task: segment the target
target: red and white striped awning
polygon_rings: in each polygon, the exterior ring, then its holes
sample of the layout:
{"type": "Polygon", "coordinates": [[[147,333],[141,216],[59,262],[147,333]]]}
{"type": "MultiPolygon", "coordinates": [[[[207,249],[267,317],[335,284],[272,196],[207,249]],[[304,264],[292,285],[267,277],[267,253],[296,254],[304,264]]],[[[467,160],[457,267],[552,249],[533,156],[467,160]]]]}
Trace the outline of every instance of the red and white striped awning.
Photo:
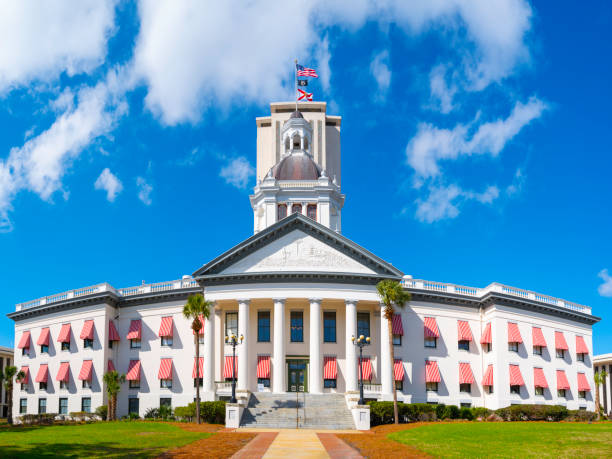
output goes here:
{"type": "Polygon", "coordinates": [[[172,359],[170,358],[165,358],[161,359],[160,365],[158,373],[158,379],[163,379],[165,380],[172,379],[172,359]]]}
{"type": "Polygon", "coordinates": [[[112,360],[113,359],[109,359],[107,365],[107,372],[116,371],[114,364],[112,360]]]}
{"type": "Polygon", "coordinates": [[[30,339],[31,335],[30,331],[26,331],[24,332],[23,332],[20,340],[18,346],[18,348],[23,349],[29,349],[30,347],[30,339]]]}
{"type": "Polygon", "coordinates": [[[589,354],[589,350],[587,346],[583,336],[576,335],[576,353],[579,354],[589,354]]]}
{"type": "Polygon", "coordinates": [[[558,331],[555,331],[555,349],[560,350],[567,350],[569,349],[563,333],[558,331]]]}
{"type": "Polygon", "coordinates": [[[126,339],[131,340],[137,339],[137,340],[141,339],[141,320],[137,319],[133,320],[131,320],[129,330],[126,339]]]}
{"type": "Polygon", "coordinates": [[[24,373],[24,377],[22,379],[18,379],[17,382],[21,384],[27,384],[29,380],[29,367],[27,366],[22,366],[20,370],[20,371],[24,373]]]}
{"type": "Polygon", "coordinates": [[[544,337],[541,328],[537,327],[533,327],[532,330],[532,336],[533,346],[536,346],[547,347],[547,345],[544,337]]]}
{"type": "MultiPolygon", "coordinates": [[[[205,319],[203,315],[201,314],[200,313],[199,317],[201,325],[201,327],[199,331],[198,335],[204,335],[204,327],[205,319]]],[[[195,336],[195,331],[193,331],[192,332],[195,336]]]]}
{"type": "Polygon", "coordinates": [[[392,320],[392,334],[395,335],[399,335],[403,336],[403,334],[404,334],[402,321],[401,314],[394,314],[392,320]]]}
{"type": "Polygon", "coordinates": [[[48,364],[41,364],[39,368],[39,369],[35,382],[39,383],[41,382],[45,382],[45,384],[48,380],[48,364]]]}
{"type": "Polygon", "coordinates": [[[372,368],[371,361],[370,357],[364,357],[360,359],[361,371],[363,373],[358,373],[358,378],[361,377],[365,380],[371,380],[372,376],[372,368]]]}
{"type": "Polygon", "coordinates": [[[539,368],[535,367],[534,370],[534,387],[547,388],[548,386],[544,372],[542,368],[539,368]]]}
{"type": "Polygon", "coordinates": [[[556,371],[557,381],[557,389],[560,390],[569,390],[570,388],[569,382],[566,375],[564,370],[558,370],[556,371]]]}
{"type": "Polygon", "coordinates": [[[458,320],[458,341],[473,341],[473,336],[468,322],[464,321],[458,320]]]}
{"type": "Polygon", "coordinates": [[[517,323],[509,322],[508,323],[508,342],[511,343],[521,343],[523,342],[517,323]]]}
{"type": "Polygon", "coordinates": [[[129,380],[139,381],[140,379],[141,363],[139,360],[130,360],[128,371],[126,375],[126,380],[131,381],[129,380]]]}
{"type": "Polygon", "coordinates": [[[590,391],[590,386],[586,376],[585,373],[578,373],[577,376],[578,387],[578,391],[590,391]]]}
{"type": "Polygon", "coordinates": [[[524,381],[521,374],[519,366],[517,365],[510,364],[509,366],[510,386],[514,386],[516,385],[521,386],[525,386],[524,381]]]}
{"type": "Polygon", "coordinates": [[[41,345],[49,346],[50,338],[50,329],[47,327],[42,329],[37,342],[37,345],[41,345]]]}
{"type": "Polygon", "coordinates": [[[403,381],[404,379],[405,373],[403,363],[401,359],[394,359],[394,380],[397,381],[403,381]]]}
{"type": "MultiPolygon", "coordinates": [[[[172,337],[173,335],[173,319],[170,315],[169,317],[162,317],[162,318],[158,335],[160,337],[172,337]]],[[[168,378],[164,378],[162,379],[166,379],[168,378]]]]}
{"type": "Polygon", "coordinates": [[[109,319],[109,341],[120,341],[120,337],[113,321],[109,319]]]}
{"type": "MultiPolygon", "coordinates": [[[[199,364],[198,366],[199,378],[202,378],[203,376],[203,365],[204,359],[203,357],[199,357],[199,364]]],[[[196,359],[194,356],[194,362],[192,374],[192,378],[196,379],[196,359]]]]}
{"type": "Polygon", "coordinates": [[[84,360],[78,377],[79,380],[85,380],[90,381],[92,380],[92,376],[93,362],[92,360],[84,360]]]}
{"type": "Polygon", "coordinates": [[[492,336],[491,323],[487,323],[481,337],[480,343],[483,344],[492,344],[492,336]]]}
{"type": "Polygon", "coordinates": [[[440,382],[441,380],[437,362],[435,361],[426,361],[425,369],[426,371],[426,382],[429,383],[436,382],[440,382]]]}
{"type": "Polygon", "coordinates": [[[324,356],[323,369],[323,379],[337,379],[337,362],[335,356],[324,356]]]}
{"type": "Polygon", "coordinates": [[[94,321],[92,320],[85,320],[84,325],[80,335],[80,339],[86,339],[93,340],[94,336],[94,321]]]}
{"type": "Polygon", "coordinates": [[[492,387],[493,385],[493,365],[489,364],[484,374],[482,381],[482,387],[487,386],[492,387]]]}
{"type": "Polygon", "coordinates": [[[270,355],[261,355],[257,357],[257,378],[261,378],[265,379],[270,378],[270,355]]]}
{"type": "Polygon", "coordinates": [[[440,335],[437,324],[436,319],[432,317],[424,317],[424,338],[438,338],[440,335]]]}
{"type": "Polygon", "coordinates": [[[475,380],[473,373],[471,369],[470,363],[464,362],[459,362],[459,384],[473,384],[475,380]]]}
{"type": "Polygon", "coordinates": [[[226,378],[233,378],[233,372],[235,367],[236,380],[237,379],[238,373],[238,358],[236,355],[234,366],[233,365],[233,356],[225,356],[225,361],[223,377],[226,378]]]}
{"type": "Polygon", "coordinates": [[[68,324],[63,324],[59,334],[58,337],[58,342],[61,343],[69,343],[70,341],[71,326],[68,322],[68,324]]]}
{"type": "Polygon", "coordinates": [[[70,366],[69,362],[61,362],[59,370],[56,377],[56,380],[62,382],[69,382],[69,378],[70,366]]]}

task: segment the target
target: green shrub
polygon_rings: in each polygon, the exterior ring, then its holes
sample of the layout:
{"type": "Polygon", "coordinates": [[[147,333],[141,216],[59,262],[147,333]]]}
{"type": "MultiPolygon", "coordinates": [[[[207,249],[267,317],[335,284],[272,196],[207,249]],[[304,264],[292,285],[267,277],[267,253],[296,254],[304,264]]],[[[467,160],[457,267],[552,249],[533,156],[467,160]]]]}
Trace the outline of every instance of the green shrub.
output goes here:
{"type": "Polygon", "coordinates": [[[460,409],[459,418],[464,419],[472,421],[474,418],[474,416],[471,408],[467,407],[463,407],[460,409]]]}
{"type": "Polygon", "coordinates": [[[155,419],[160,418],[159,413],[159,409],[157,408],[151,407],[153,408],[149,408],[145,413],[144,418],[147,419],[155,419]]]}
{"type": "MultiPolygon", "coordinates": [[[[200,416],[201,420],[207,423],[218,424],[225,424],[225,401],[212,401],[210,402],[200,402],[200,416]]],[[[191,402],[188,406],[176,407],[173,414],[178,418],[185,420],[191,420],[195,418],[196,412],[195,414],[196,409],[195,402],[191,402]]],[[[164,407],[160,407],[161,411],[164,407]]],[[[171,417],[171,411],[169,415],[171,417]]]]}
{"type": "Polygon", "coordinates": [[[98,416],[103,420],[106,420],[107,418],[108,407],[105,405],[103,405],[96,408],[95,413],[98,416]]]}
{"type": "Polygon", "coordinates": [[[487,408],[483,407],[474,407],[470,410],[472,410],[472,414],[474,419],[480,418],[485,419],[487,419],[493,412],[493,411],[487,408]]]}
{"type": "Polygon", "coordinates": [[[53,424],[54,420],[57,415],[56,413],[43,413],[41,414],[27,414],[23,415],[18,419],[24,424],[33,424],[46,425],[53,424]]]}
{"type": "Polygon", "coordinates": [[[439,420],[441,420],[445,418],[445,413],[446,405],[444,404],[437,404],[436,406],[435,404],[436,418],[439,420]]]}
{"type": "Polygon", "coordinates": [[[138,413],[132,412],[128,414],[127,419],[130,420],[139,420],[140,418],[138,413]]]}
{"type": "Polygon", "coordinates": [[[176,407],[174,411],[176,417],[181,419],[188,420],[192,420],[195,416],[195,403],[193,403],[188,406],[176,407]]]}
{"type": "MultiPolygon", "coordinates": [[[[433,421],[437,420],[437,405],[428,404],[424,403],[406,404],[398,401],[398,414],[400,422],[433,421]]],[[[390,424],[394,422],[393,402],[387,401],[372,401],[367,403],[370,407],[370,417],[371,425],[375,425],[390,424]]]]}
{"type": "MultiPolygon", "coordinates": [[[[389,424],[394,422],[393,406],[393,402],[385,401],[372,401],[367,403],[370,407],[370,420],[372,426],[378,425],[389,424]]],[[[398,411],[400,410],[398,402],[398,411]]]]}
{"type": "Polygon", "coordinates": [[[72,419],[76,421],[90,421],[94,419],[95,413],[86,412],[82,411],[77,411],[79,412],[70,412],[69,414],[72,419]]]}
{"type": "Polygon", "coordinates": [[[506,421],[560,421],[566,418],[568,414],[567,408],[557,405],[511,405],[511,406],[499,409],[494,412],[506,421]]]}
{"type": "Polygon", "coordinates": [[[458,406],[454,405],[449,405],[445,407],[444,414],[444,419],[459,419],[460,414],[460,410],[458,406]]]}
{"type": "Polygon", "coordinates": [[[591,422],[596,420],[596,413],[592,411],[580,410],[568,410],[568,416],[564,419],[568,421],[591,422]]]}

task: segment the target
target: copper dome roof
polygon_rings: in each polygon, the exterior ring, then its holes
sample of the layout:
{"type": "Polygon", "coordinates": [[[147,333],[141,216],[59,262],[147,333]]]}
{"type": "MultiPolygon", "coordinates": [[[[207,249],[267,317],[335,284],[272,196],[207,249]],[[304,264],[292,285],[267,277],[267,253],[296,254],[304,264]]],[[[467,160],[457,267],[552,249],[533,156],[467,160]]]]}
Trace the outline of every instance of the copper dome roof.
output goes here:
{"type": "Polygon", "coordinates": [[[272,168],[272,176],[278,180],[317,180],[321,175],[321,169],[308,154],[302,153],[294,153],[283,158],[277,165],[272,168]]]}

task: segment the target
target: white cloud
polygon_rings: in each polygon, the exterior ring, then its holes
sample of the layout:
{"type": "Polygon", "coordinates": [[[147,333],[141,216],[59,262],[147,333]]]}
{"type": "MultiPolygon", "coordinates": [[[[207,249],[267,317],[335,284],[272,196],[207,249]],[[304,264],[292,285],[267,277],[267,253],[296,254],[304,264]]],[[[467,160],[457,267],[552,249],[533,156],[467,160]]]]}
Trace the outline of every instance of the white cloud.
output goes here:
{"type": "Polygon", "coordinates": [[[392,74],[389,63],[389,54],[387,50],[384,50],[375,55],[370,64],[370,72],[377,84],[377,91],[374,98],[379,101],[383,101],[385,100],[390,86],[392,74]]]}
{"type": "Polygon", "coordinates": [[[138,197],[144,204],[148,206],[152,204],[151,194],[153,190],[153,187],[143,177],[139,176],[136,180],[138,191],[138,197]]]}
{"type": "Polygon", "coordinates": [[[430,186],[427,199],[417,199],[417,207],[415,215],[418,220],[422,222],[431,223],[444,219],[451,219],[457,217],[460,212],[460,206],[464,203],[468,201],[474,200],[484,204],[489,204],[499,197],[499,189],[495,186],[488,186],[483,193],[462,190],[459,186],[453,184],[448,186],[430,186]]]}
{"type": "Polygon", "coordinates": [[[516,170],[513,181],[506,189],[506,194],[509,196],[514,196],[520,194],[523,190],[526,179],[526,177],[522,169],[520,168],[516,170]]]}
{"type": "Polygon", "coordinates": [[[453,99],[458,90],[457,86],[454,82],[448,83],[446,75],[447,71],[446,66],[442,65],[437,65],[430,73],[430,88],[432,107],[444,114],[450,113],[454,109],[453,99]]]}
{"type": "Polygon", "coordinates": [[[59,2],[21,0],[0,2],[0,82],[0,93],[12,87],[24,85],[32,81],[48,82],[58,78],[62,72],[72,75],[91,71],[103,62],[106,52],[106,43],[113,29],[115,1],[83,0],[67,0],[59,2]]]}
{"type": "Polygon", "coordinates": [[[118,194],[123,190],[123,186],[121,182],[109,169],[110,168],[105,168],[97,179],[94,184],[94,188],[97,190],[102,190],[106,191],[107,195],[107,199],[109,202],[113,202],[118,194]]]}
{"type": "Polygon", "coordinates": [[[229,184],[241,189],[245,189],[248,184],[249,180],[255,173],[254,169],[245,157],[241,156],[240,157],[232,159],[228,164],[221,169],[219,175],[229,184]]]}
{"type": "Polygon", "coordinates": [[[479,124],[470,138],[471,125],[458,124],[452,129],[443,129],[428,123],[419,124],[416,135],[409,142],[406,149],[408,163],[415,171],[417,178],[430,178],[440,175],[439,161],[444,160],[454,160],[461,156],[479,155],[488,154],[496,157],[505,146],[522,128],[541,116],[542,112],[547,108],[545,103],[533,96],[526,104],[517,102],[508,118],[479,124]]]}
{"type": "Polygon", "coordinates": [[[601,296],[608,297],[612,297],[612,276],[609,275],[607,269],[604,269],[599,272],[598,276],[604,281],[598,288],[598,292],[601,296]]]}

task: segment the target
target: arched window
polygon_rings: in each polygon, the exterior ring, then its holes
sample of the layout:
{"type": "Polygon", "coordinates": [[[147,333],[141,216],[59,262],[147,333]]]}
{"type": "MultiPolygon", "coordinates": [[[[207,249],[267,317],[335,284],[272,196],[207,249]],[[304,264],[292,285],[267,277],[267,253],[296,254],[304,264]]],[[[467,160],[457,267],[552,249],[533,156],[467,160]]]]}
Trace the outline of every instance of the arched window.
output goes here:
{"type": "Polygon", "coordinates": [[[315,221],[317,220],[317,205],[315,204],[308,204],[307,209],[307,217],[308,217],[315,221]]]}
{"type": "Polygon", "coordinates": [[[291,210],[292,214],[297,213],[302,213],[302,205],[300,204],[293,204],[291,210]]]}
{"type": "Polygon", "coordinates": [[[300,149],[300,138],[298,134],[296,133],[293,138],[293,148],[291,149],[298,150],[300,149]]]}
{"type": "Polygon", "coordinates": [[[289,137],[288,136],[285,140],[285,152],[286,152],[290,151],[291,141],[289,137]]]}
{"type": "Polygon", "coordinates": [[[287,215],[287,205],[285,204],[279,204],[277,208],[277,221],[279,221],[286,217],[287,215]]]}
{"type": "Polygon", "coordinates": [[[306,137],[304,137],[304,150],[308,150],[309,146],[308,148],[308,138],[306,137]]]}

